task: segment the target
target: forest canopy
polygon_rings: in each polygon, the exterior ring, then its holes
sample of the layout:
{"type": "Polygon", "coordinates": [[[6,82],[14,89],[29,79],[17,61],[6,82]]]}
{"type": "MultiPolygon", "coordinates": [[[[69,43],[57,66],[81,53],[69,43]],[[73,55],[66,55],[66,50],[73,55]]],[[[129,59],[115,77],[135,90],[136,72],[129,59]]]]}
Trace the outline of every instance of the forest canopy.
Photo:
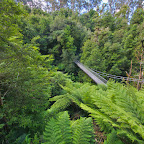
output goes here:
{"type": "Polygon", "coordinates": [[[0,3],[0,143],[5,144],[38,144],[42,143],[49,144],[59,144],[63,143],[68,144],[103,144],[119,144],[131,144],[140,144],[144,143],[144,89],[142,81],[143,80],[144,58],[144,4],[142,0],[127,1],[119,0],[109,1],[105,4],[100,0],[72,0],[68,1],[64,0],[59,0],[55,1],[49,0],[44,1],[38,0],[37,1],[31,0],[1,0],[0,3]],[[108,81],[107,86],[103,85],[97,85],[83,72],[73,63],[77,60],[92,69],[112,75],[127,77],[127,81],[113,80],[105,77],[108,81]],[[138,79],[138,81],[130,82],[130,78],[138,79]]]}

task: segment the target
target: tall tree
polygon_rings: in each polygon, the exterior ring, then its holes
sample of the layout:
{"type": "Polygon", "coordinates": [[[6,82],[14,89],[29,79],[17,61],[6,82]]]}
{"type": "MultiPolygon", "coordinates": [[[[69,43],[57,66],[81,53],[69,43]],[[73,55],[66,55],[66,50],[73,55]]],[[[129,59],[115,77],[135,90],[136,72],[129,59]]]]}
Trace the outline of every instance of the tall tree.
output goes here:
{"type": "Polygon", "coordinates": [[[110,12],[114,15],[116,13],[125,5],[129,7],[130,8],[128,12],[130,15],[133,14],[135,9],[139,7],[140,8],[144,7],[143,6],[143,1],[141,0],[108,0],[108,4],[110,12]]]}
{"type": "Polygon", "coordinates": [[[50,71],[51,67],[50,64],[51,58],[48,56],[43,56],[39,53],[38,48],[35,42],[36,38],[31,39],[31,43],[23,43],[21,31],[18,25],[22,21],[20,20],[27,15],[23,7],[23,5],[17,4],[12,0],[3,0],[0,3],[0,7],[1,11],[0,16],[1,17],[0,24],[0,66],[1,64],[0,73],[0,107],[1,108],[0,115],[0,128],[3,132],[0,132],[0,143],[14,143],[17,138],[20,137],[19,140],[24,136],[25,137],[28,133],[32,135],[38,130],[42,131],[44,124],[39,124],[39,120],[43,118],[44,114],[44,110],[49,106],[48,98],[50,97],[51,87],[49,84],[50,78],[50,71]]]}

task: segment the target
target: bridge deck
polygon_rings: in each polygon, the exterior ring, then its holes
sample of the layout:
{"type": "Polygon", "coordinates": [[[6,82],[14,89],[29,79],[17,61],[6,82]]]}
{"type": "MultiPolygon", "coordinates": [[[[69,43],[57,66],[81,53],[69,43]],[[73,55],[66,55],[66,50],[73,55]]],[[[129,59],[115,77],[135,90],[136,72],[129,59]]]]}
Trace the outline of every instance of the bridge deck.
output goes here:
{"type": "Polygon", "coordinates": [[[94,82],[98,84],[102,84],[106,85],[107,80],[106,80],[98,74],[97,73],[92,71],[92,70],[88,68],[78,61],[74,62],[76,63],[78,67],[84,71],[89,77],[93,79],[94,82]]]}

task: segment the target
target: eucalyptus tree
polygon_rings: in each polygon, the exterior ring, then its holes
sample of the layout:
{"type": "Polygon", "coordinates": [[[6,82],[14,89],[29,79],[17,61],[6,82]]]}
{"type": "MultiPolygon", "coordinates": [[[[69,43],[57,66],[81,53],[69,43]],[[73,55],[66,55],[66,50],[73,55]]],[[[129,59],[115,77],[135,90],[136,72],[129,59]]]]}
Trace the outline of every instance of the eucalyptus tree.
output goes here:
{"type": "Polygon", "coordinates": [[[135,9],[139,8],[143,8],[143,0],[108,0],[108,6],[111,13],[114,14],[116,13],[125,5],[129,7],[128,12],[129,15],[132,15],[134,13],[135,9]]]}

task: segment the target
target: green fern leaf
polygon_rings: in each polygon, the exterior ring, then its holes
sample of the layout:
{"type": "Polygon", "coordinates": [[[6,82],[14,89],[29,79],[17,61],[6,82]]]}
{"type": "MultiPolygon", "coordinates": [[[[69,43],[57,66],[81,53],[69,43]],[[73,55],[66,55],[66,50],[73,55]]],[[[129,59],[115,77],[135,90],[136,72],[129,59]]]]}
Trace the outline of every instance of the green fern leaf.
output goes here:
{"type": "Polygon", "coordinates": [[[50,114],[54,114],[59,112],[65,109],[72,103],[71,99],[69,99],[68,97],[64,97],[59,99],[51,106],[51,108],[46,111],[50,114]]]}
{"type": "Polygon", "coordinates": [[[68,113],[66,110],[65,112],[59,113],[58,118],[58,124],[61,131],[61,138],[62,142],[60,142],[60,144],[65,143],[63,144],[68,144],[72,143],[72,134],[70,126],[70,122],[68,113]]]}
{"type": "Polygon", "coordinates": [[[123,144],[123,143],[117,136],[117,134],[115,130],[113,130],[109,135],[108,133],[107,140],[104,141],[104,144],[123,144]]]}
{"type": "Polygon", "coordinates": [[[81,117],[80,119],[75,121],[72,125],[73,135],[73,144],[93,144],[94,142],[94,134],[93,134],[94,132],[92,124],[92,120],[91,118],[87,118],[87,119],[81,117]],[[92,140],[93,138],[93,142],[92,140]]]}
{"type": "Polygon", "coordinates": [[[57,120],[53,118],[51,118],[47,125],[45,129],[44,136],[45,137],[43,137],[46,142],[43,144],[59,144],[61,141],[61,132],[59,128],[59,125],[57,124],[57,120]]]}
{"type": "Polygon", "coordinates": [[[69,116],[67,111],[63,112],[62,112],[58,114],[57,114],[56,118],[51,118],[47,124],[46,128],[45,129],[44,136],[44,140],[45,140],[44,144],[80,144],[93,144],[95,143],[94,138],[94,131],[92,123],[92,118],[81,118],[73,122],[72,120],[70,125],[70,123],[69,116]]]}

